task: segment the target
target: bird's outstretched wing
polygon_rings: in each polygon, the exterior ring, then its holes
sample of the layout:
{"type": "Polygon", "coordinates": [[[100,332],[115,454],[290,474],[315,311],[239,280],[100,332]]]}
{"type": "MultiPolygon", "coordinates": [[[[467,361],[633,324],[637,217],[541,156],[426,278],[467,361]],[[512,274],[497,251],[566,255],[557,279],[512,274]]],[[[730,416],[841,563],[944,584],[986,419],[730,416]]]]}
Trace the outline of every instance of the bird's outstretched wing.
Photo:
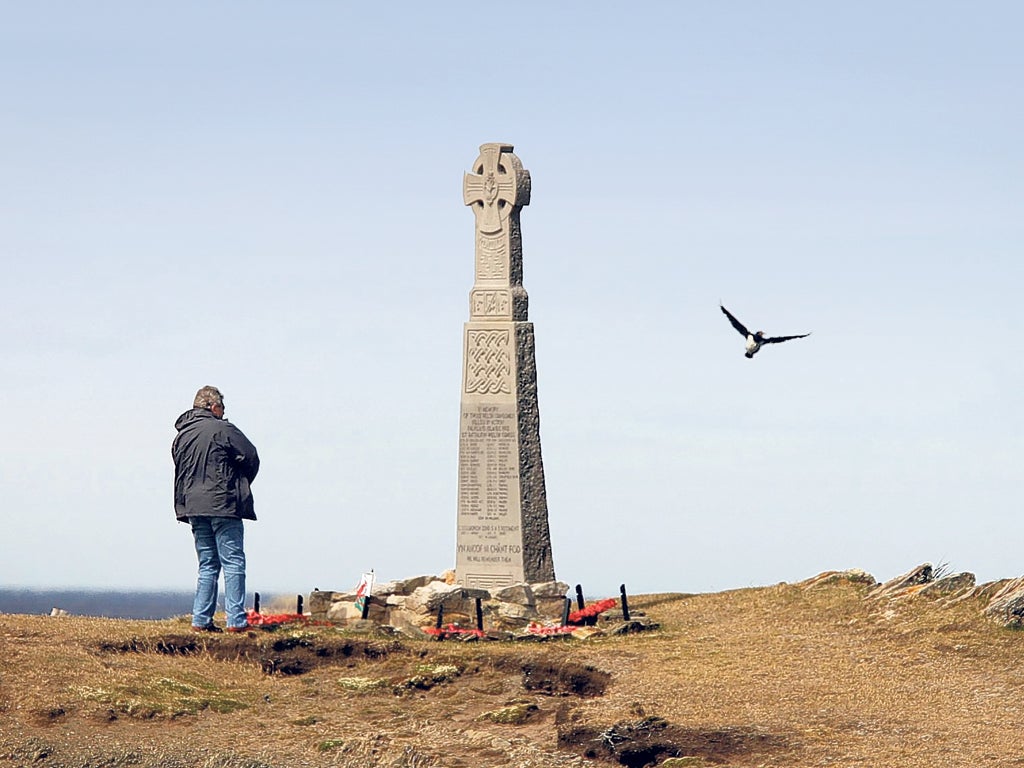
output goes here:
{"type": "Polygon", "coordinates": [[[775,337],[767,337],[763,339],[763,343],[777,343],[784,342],[790,340],[803,338],[808,336],[812,334],[808,333],[806,334],[785,336],[775,337]]]}
{"type": "Polygon", "coordinates": [[[750,333],[747,328],[722,305],[720,304],[721,311],[727,316],[733,326],[742,336],[747,337],[750,333]]]}

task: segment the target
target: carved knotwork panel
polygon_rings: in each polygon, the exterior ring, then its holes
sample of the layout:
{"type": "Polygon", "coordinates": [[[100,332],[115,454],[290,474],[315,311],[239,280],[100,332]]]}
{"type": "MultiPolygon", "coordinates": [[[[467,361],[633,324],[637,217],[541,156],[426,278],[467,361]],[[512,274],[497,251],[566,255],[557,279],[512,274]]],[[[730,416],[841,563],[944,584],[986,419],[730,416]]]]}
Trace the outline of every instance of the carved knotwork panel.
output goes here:
{"type": "Polygon", "coordinates": [[[471,329],[467,331],[465,393],[470,394],[512,394],[512,335],[510,329],[471,329]]]}

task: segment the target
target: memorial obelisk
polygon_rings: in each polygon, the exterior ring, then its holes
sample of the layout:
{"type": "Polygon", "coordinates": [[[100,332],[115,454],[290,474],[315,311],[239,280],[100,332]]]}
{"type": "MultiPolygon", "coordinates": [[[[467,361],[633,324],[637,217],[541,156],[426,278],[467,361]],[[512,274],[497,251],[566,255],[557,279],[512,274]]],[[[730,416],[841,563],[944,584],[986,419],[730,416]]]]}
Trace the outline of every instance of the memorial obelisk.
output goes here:
{"type": "Polygon", "coordinates": [[[475,216],[475,282],[470,294],[470,318],[464,327],[464,349],[460,425],[456,579],[464,586],[487,589],[523,582],[532,583],[555,581],[548,521],[545,482],[541,452],[533,323],[527,321],[528,297],[523,285],[520,209],[530,202],[531,178],[508,144],[491,143],[482,145],[472,173],[464,174],[464,204],[471,206],[475,216]]]}

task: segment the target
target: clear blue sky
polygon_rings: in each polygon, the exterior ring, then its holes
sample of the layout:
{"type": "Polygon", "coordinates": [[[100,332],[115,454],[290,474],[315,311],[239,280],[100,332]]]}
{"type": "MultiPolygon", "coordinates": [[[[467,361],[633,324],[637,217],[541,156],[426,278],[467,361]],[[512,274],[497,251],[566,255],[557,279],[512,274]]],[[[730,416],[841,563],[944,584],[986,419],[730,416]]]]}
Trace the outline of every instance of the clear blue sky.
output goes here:
{"type": "Polygon", "coordinates": [[[269,592],[352,587],[366,568],[385,580],[441,571],[454,564],[461,343],[473,273],[473,214],[462,205],[462,179],[484,142],[510,142],[533,178],[532,204],[522,212],[525,284],[536,334],[542,440],[557,577],[593,593],[715,590],[803,579],[826,569],[861,567],[883,580],[928,560],[989,580],[1024,573],[1021,468],[1024,446],[1021,292],[1024,231],[1024,7],[1017,3],[526,2],[486,7],[477,3],[189,2],[0,2],[0,585],[192,588],[195,569],[190,533],[172,515],[171,425],[205,383],[223,389],[230,417],[259,447],[264,465],[253,487],[260,521],[247,527],[250,588],[269,592]],[[811,338],[767,348],[751,362],[718,306],[720,300],[747,324],[777,335],[813,331],[811,338]]]}

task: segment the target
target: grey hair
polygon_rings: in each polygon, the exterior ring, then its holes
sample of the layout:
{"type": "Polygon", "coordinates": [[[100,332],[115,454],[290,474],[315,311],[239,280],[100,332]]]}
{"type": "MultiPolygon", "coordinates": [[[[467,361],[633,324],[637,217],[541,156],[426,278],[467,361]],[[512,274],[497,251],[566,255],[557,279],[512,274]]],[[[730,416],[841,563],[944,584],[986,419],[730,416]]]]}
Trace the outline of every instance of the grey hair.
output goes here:
{"type": "Polygon", "coordinates": [[[223,395],[217,387],[209,386],[205,386],[199,389],[195,397],[193,407],[196,408],[201,408],[209,410],[215,406],[219,406],[223,407],[224,403],[223,395]]]}

